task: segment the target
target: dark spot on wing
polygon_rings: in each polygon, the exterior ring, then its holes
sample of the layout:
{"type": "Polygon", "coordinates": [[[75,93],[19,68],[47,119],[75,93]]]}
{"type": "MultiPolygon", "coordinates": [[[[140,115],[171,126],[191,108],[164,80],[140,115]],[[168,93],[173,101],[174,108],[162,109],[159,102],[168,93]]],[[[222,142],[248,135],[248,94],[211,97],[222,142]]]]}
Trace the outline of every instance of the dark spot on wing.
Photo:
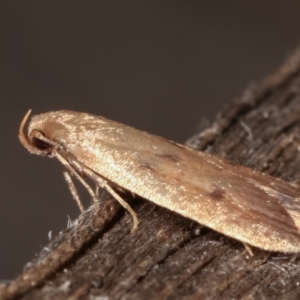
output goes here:
{"type": "Polygon", "coordinates": [[[182,159],[176,155],[172,154],[158,154],[158,156],[168,160],[175,163],[180,163],[178,162],[182,161],[182,159]]]}
{"type": "Polygon", "coordinates": [[[292,197],[282,193],[278,193],[278,199],[281,204],[286,208],[299,214],[300,214],[300,207],[299,198],[295,197],[292,197]]]}
{"type": "Polygon", "coordinates": [[[225,191],[217,187],[215,187],[212,192],[211,192],[208,194],[211,199],[219,201],[223,199],[225,196],[225,191]]]}
{"type": "Polygon", "coordinates": [[[143,163],[139,165],[141,168],[146,169],[151,171],[155,171],[155,169],[147,163],[143,163]]]}

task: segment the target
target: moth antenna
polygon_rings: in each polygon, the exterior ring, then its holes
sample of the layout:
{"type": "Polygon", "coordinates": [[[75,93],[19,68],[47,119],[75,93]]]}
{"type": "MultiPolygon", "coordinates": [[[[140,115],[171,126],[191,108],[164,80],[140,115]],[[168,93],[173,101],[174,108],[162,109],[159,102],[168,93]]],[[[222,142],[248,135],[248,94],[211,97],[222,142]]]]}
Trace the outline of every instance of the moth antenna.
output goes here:
{"type": "Polygon", "coordinates": [[[24,132],[25,125],[31,113],[31,108],[26,114],[23,119],[20,126],[18,136],[21,143],[29,152],[35,154],[39,155],[43,155],[43,152],[32,145],[28,138],[28,137],[24,132]]]}

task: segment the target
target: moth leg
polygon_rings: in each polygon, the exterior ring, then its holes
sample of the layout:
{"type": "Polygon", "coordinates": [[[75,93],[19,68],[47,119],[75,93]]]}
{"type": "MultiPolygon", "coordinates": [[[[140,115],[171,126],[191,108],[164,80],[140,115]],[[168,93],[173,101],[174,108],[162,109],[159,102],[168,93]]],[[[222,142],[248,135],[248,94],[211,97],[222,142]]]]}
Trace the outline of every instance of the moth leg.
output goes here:
{"type": "MultiPolygon", "coordinates": [[[[55,152],[55,154],[54,154],[56,157],[72,174],[73,175],[80,181],[87,190],[91,196],[93,200],[95,208],[98,208],[99,206],[98,200],[95,194],[91,188],[84,180],[80,174],[74,169],[66,159],[62,157],[59,153],[55,152]]],[[[71,192],[73,196],[73,192],[71,190],[71,192]]],[[[76,198],[75,199],[76,201],[76,198]]]]}
{"type": "MultiPolygon", "coordinates": [[[[123,206],[130,214],[133,220],[133,226],[131,232],[133,232],[137,229],[138,225],[138,219],[136,214],[129,204],[121,198],[107,182],[106,180],[98,176],[95,176],[95,173],[90,170],[90,169],[83,167],[75,161],[72,161],[72,163],[76,163],[77,167],[81,169],[84,173],[96,182],[97,182],[99,186],[104,188],[123,206]]],[[[96,195],[95,194],[92,190],[91,188],[84,180],[77,171],[70,163],[70,162],[57,152],[53,153],[61,163],[83,184],[91,195],[94,201],[95,205],[95,207],[99,207],[99,203],[97,197],[99,191],[96,187],[96,195]]]]}
{"type": "Polygon", "coordinates": [[[95,195],[99,200],[99,185],[96,185],[95,190],[95,195]]]}
{"type": "Polygon", "coordinates": [[[96,175],[89,170],[87,169],[84,171],[99,184],[96,186],[96,190],[95,192],[97,197],[99,193],[99,186],[106,189],[108,193],[112,195],[130,214],[132,218],[133,222],[133,226],[131,231],[132,233],[135,232],[138,226],[138,222],[139,223],[137,215],[128,203],[121,198],[118,193],[116,193],[114,189],[107,183],[107,181],[101,178],[97,177],[94,176],[96,175]]]}
{"type": "Polygon", "coordinates": [[[98,200],[98,202],[101,198],[103,193],[104,193],[104,189],[100,186],[99,186],[98,182],[96,182],[95,191],[95,193],[94,191],[96,197],[98,200]]]}
{"type": "Polygon", "coordinates": [[[109,193],[125,208],[130,214],[133,220],[133,226],[131,231],[132,233],[135,232],[138,226],[139,221],[138,220],[137,215],[128,203],[121,198],[114,190],[112,187],[110,187],[106,181],[103,181],[102,183],[109,193]]]}
{"type": "Polygon", "coordinates": [[[82,204],[78,195],[77,189],[76,188],[69,173],[67,171],[63,171],[63,174],[66,181],[69,187],[71,193],[73,197],[77,203],[80,209],[81,213],[85,212],[84,211],[84,208],[82,204]]]}
{"type": "Polygon", "coordinates": [[[97,197],[91,188],[81,176],[80,176],[75,170],[74,175],[82,184],[87,190],[91,196],[93,200],[95,209],[99,208],[99,203],[97,197]]]}
{"type": "Polygon", "coordinates": [[[244,246],[246,251],[247,251],[250,256],[253,256],[254,255],[250,246],[248,245],[250,244],[244,243],[243,244],[244,246]]]}

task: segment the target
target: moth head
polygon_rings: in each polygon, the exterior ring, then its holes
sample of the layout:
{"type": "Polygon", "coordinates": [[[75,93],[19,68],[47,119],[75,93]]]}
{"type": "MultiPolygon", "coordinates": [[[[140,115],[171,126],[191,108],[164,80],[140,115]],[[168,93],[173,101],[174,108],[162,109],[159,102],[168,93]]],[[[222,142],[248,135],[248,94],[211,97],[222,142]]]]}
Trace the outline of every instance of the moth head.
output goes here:
{"type": "Polygon", "coordinates": [[[24,117],[21,123],[18,136],[20,141],[25,148],[30,152],[34,154],[48,156],[52,156],[54,149],[58,150],[62,147],[57,143],[51,140],[47,135],[47,131],[42,124],[44,122],[38,123],[31,121],[29,126],[28,135],[25,134],[24,129],[26,123],[32,110],[29,110],[24,117]]]}

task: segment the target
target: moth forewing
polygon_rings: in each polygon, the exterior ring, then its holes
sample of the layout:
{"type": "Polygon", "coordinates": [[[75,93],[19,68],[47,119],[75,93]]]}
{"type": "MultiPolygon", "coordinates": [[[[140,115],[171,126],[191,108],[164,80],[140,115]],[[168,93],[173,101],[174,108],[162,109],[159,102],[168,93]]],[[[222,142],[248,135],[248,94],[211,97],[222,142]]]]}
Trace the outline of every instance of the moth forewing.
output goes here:
{"type": "MultiPolygon", "coordinates": [[[[300,252],[300,202],[298,198],[300,191],[299,187],[244,167],[235,165],[217,157],[197,151],[156,136],[135,129],[104,118],[88,114],[68,111],[60,111],[43,114],[33,117],[29,125],[28,137],[19,133],[22,144],[30,151],[37,154],[44,154],[45,149],[38,148],[39,144],[33,141],[32,132],[39,132],[47,139],[58,145],[80,165],[84,173],[99,183],[110,182],[122,188],[220,232],[248,244],[268,250],[287,252],[300,252]]],[[[121,199],[116,199],[133,215],[132,209],[121,199]]],[[[110,189],[111,185],[107,184],[106,188],[110,189]]]]}

